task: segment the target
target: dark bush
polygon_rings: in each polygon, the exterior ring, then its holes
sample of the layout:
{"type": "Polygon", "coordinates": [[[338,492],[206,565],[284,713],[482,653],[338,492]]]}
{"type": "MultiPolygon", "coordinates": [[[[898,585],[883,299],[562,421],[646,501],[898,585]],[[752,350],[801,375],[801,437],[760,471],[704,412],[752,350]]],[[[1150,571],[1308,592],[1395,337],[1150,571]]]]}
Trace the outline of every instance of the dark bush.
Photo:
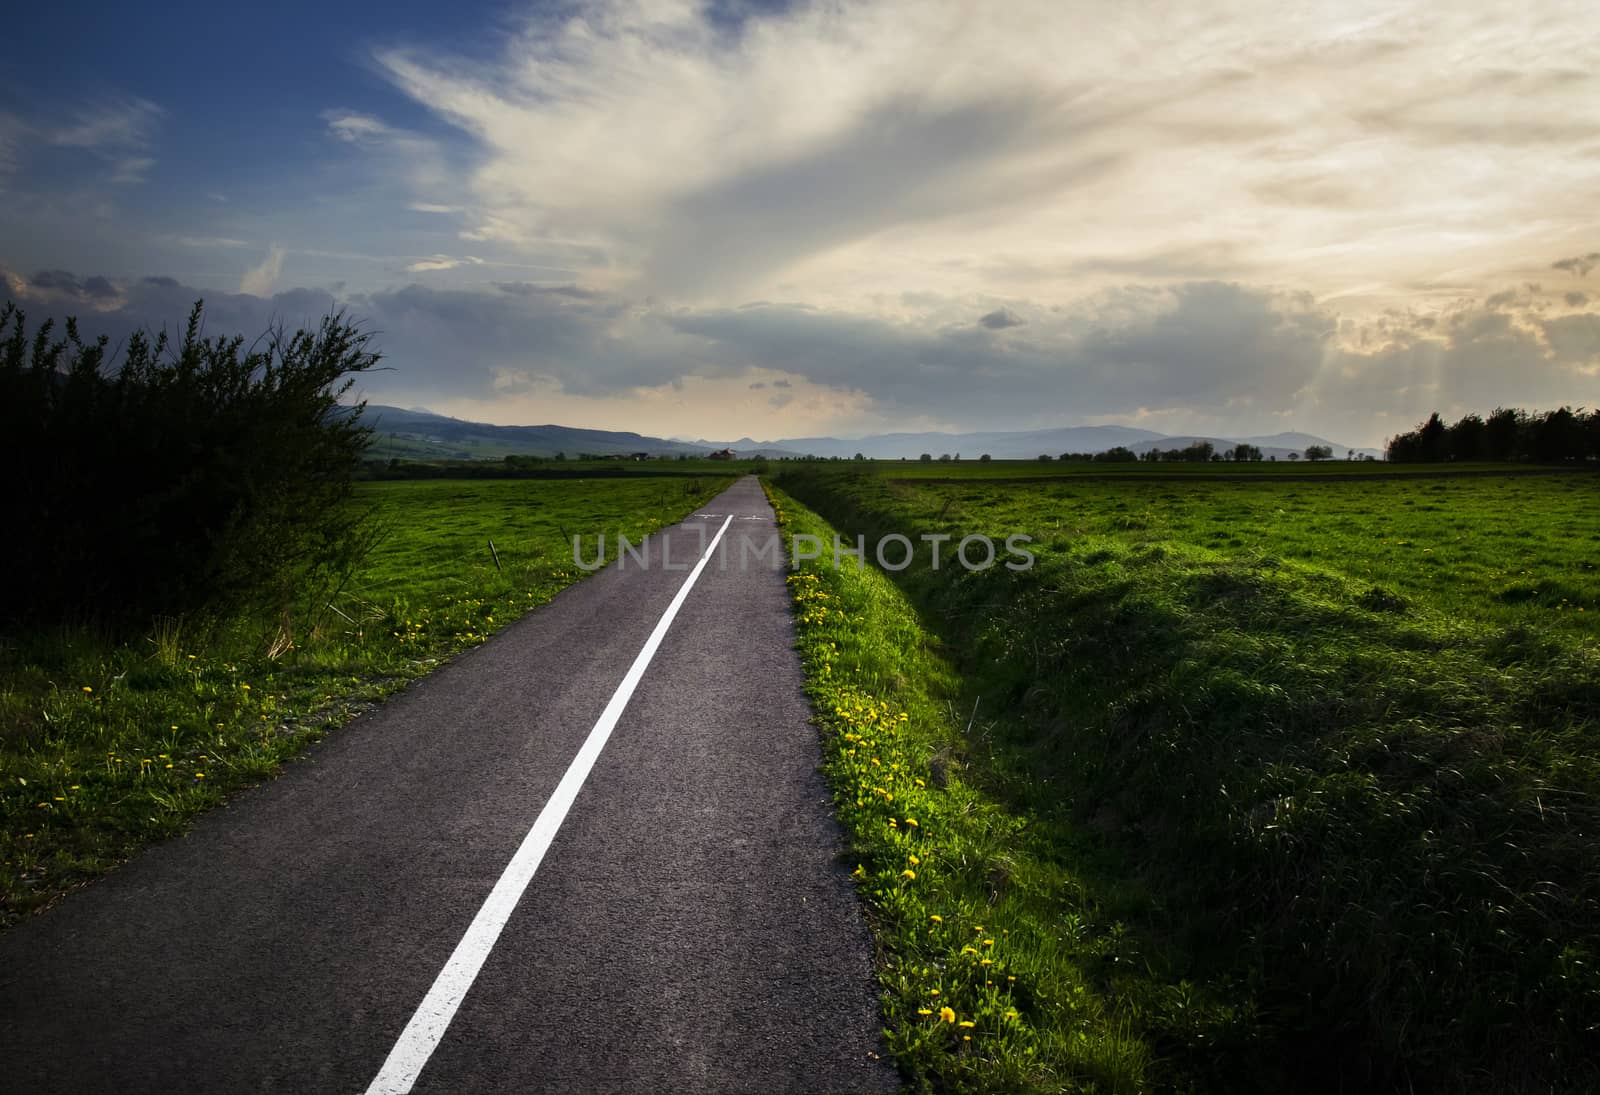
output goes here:
{"type": "Polygon", "coordinates": [[[243,337],[202,337],[202,305],[198,302],[176,347],[165,336],[131,335],[117,367],[104,337],[86,344],[70,318],[59,341],[49,320],[29,338],[23,313],[8,301],[0,311],[0,447],[6,467],[0,498],[9,528],[0,545],[9,594],[0,605],[0,623],[7,627],[87,622],[116,633],[145,626],[154,616],[189,616],[261,611],[287,615],[334,575],[350,566],[368,537],[370,524],[350,501],[352,476],[371,432],[360,424],[362,405],[344,408],[336,401],[377,358],[364,333],[342,315],[327,316],[315,331],[269,331],[246,349],[243,337]]]}

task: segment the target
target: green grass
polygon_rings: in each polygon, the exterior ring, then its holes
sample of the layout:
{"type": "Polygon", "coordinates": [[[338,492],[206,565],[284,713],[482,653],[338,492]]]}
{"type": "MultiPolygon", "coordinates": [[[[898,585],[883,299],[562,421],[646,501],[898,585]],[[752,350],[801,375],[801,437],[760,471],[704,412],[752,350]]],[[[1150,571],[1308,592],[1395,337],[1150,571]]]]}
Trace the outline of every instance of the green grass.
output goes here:
{"type": "MultiPolygon", "coordinates": [[[[852,466],[891,479],[925,480],[1098,479],[1297,479],[1405,477],[1461,477],[1550,474],[1553,469],[1538,465],[1481,463],[1421,464],[1336,460],[1321,461],[1203,462],[1135,462],[1115,463],[1014,460],[979,461],[969,458],[956,462],[886,461],[810,463],[812,467],[836,472],[852,466]]],[[[791,470],[792,462],[778,462],[773,470],[791,470]]]]}
{"type": "Polygon", "coordinates": [[[295,647],[283,651],[279,626],[255,621],[157,621],[142,644],[113,646],[83,629],[7,638],[0,646],[0,926],[9,924],[113,866],[145,843],[180,832],[196,813],[272,773],[300,748],[459,651],[474,645],[583,575],[573,564],[569,536],[625,533],[634,539],[687,513],[729,483],[725,475],[700,479],[437,481],[362,484],[358,500],[374,506],[388,533],[318,622],[293,633],[295,647]],[[491,538],[500,557],[497,569],[489,550],[491,538]]]}
{"type": "MultiPolygon", "coordinates": [[[[960,681],[903,594],[879,571],[812,561],[790,576],[802,660],[823,743],[824,765],[878,944],[878,965],[889,1042],[912,1091],[1144,1091],[1159,1077],[1188,1081],[1189,1065],[1162,1060],[1203,1049],[1207,1065],[1233,1059],[1252,1044],[1253,1020],[1249,1009],[1185,978],[1181,954],[1132,929],[1123,915],[1143,902],[1141,893],[1096,878],[1095,852],[1046,819],[1021,812],[996,792],[991,773],[974,753],[960,681]]],[[[831,543],[834,530],[804,506],[774,490],[772,498],[786,536],[809,533],[831,543]]]]}
{"type": "MultiPolygon", "coordinates": [[[[1600,680],[1597,480],[1591,475],[1359,481],[910,483],[852,469],[779,479],[844,533],[1033,532],[1039,562],[1028,572],[909,569],[897,577],[893,624],[876,623],[867,604],[850,630],[945,653],[935,667],[909,665],[890,681],[894,694],[933,689],[963,778],[1019,836],[960,861],[968,892],[1002,855],[1057,865],[1065,876],[1021,871],[1040,903],[1133,941],[1128,974],[1090,977],[1085,993],[1101,1005],[1058,1025],[1022,1008],[1029,1027],[1122,1038],[1130,1048],[1125,1089],[1584,1091],[1600,1083],[1593,1045],[1600,1020],[1600,799],[1600,680]]],[[[951,1064],[918,1065],[912,1067],[980,1089],[1051,1085],[1001,1058],[967,1074],[951,1064]]],[[[1040,959],[1065,983],[1096,966],[1067,947],[1040,959]]],[[[902,930],[887,918],[879,926],[893,968],[902,930]]]]}

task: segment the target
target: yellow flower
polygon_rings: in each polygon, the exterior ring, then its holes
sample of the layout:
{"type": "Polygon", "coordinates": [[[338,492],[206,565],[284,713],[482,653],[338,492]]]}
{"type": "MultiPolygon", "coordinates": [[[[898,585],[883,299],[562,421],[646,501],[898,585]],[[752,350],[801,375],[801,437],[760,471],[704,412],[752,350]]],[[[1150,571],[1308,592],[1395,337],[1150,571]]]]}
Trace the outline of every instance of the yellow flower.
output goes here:
{"type": "Polygon", "coordinates": [[[976,949],[970,946],[964,946],[960,953],[963,955],[970,954],[975,955],[978,953],[976,949]]]}
{"type": "Polygon", "coordinates": [[[938,914],[932,914],[930,917],[931,920],[936,923],[943,923],[943,918],[938,914]]]}
{"type": "Polygon", "coordinates": [[[917,819],[909,817],[905,819],[905,823],[910,826],[915,827],[919,826],[917,819]]]}
{"type": "Polygon", "coordinates": [[[988,947],[992,947],[996,941],[992,938],[983,940],[983,946],[988,947]]]}
{"type": "Polygon", "coordinates": [[[935,996],[940,995],[940,991],[937,987],[930,990],[930,995],[935,996]]]}
{"type": "Polygon", "coordinates": [[[983,966],[989,966],[993,964],[992,959],[985,958],[979,963],[983,966]]]}
{"type": "Polygon", "coordinates": [[[958,1025],[961,1027],[970,1029],[975,1027],[975,1021],[961,1021],[958,1025]]]}
{"type": "Polygon", "coordinates": [[[940,1009],[939,1015],[941,1020],[947,1023],[954,1023],[956,1020],[956,1014],[952,1008],[947,1006],[940,1009]]]}
{"type": "Polygon", "coordinates": [[[1004,1017],[1008,1019],[1014,1019],[1018,1018],[1018,1013],[1014,1010],[1005,1012],[1004,1017]]]}
{"type": "Polygon", "coordinates": [[[916,866],[920,864],[920,861],[918,857],[912,854],[909,858],[909,862],[912,866],[916,866]]]}
{"type": "Polygon", "coordinates": [[[923,1008],[918,1009],[918,1014],[922,1016],[927,1016],[932,1014],[931,1009],[923,1008]]]}
{"type": "Polygon", "coordinates": [[[901,872],[901,877],[908,880],[914,880],[916,876],[914,871],[908,868],[901,872]]]}
{"type": "Polygon", "coordinates": [[[90,693],[94,690],[89,686],[82,686],[82,691],[86,693],[90,693]]]}

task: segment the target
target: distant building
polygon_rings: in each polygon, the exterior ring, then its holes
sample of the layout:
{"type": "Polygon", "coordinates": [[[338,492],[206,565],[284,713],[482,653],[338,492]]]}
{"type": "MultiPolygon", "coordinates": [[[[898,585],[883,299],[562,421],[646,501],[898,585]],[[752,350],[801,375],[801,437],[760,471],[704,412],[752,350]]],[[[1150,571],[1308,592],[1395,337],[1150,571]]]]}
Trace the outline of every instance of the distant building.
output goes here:
{"type": "Polygon", "coordinates": [[[729,447],[721,450],[714,451],[709,454],[708,458],[714,460],[731,460],[735,459],[736,455],[735,451],[729,447]]]}
{"type": "Polygon", "coordinates": [[[650,459],[650,454],[647,452],[636,452],[630,455],[634,461],[644,461],[650,459]]]}

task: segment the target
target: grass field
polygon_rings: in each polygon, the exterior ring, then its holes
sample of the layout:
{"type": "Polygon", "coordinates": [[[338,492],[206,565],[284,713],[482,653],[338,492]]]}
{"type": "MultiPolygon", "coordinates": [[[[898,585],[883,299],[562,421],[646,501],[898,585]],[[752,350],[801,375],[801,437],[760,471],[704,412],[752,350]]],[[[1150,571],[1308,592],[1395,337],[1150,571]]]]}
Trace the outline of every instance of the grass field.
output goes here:
{"type": "Polygon", "coordinates": [[[1274,480],[1446,476],[1539,476],[1553,473],[1549,467],[1524,464],[1467,463],[1438,465],[1336,460],[1319,461],[1205,462],[1123,462],[1107,463],[1068,461],[1011,460],[981,461],[966,459],[956,462],[889,461],[835,462],[775,462],[772,469],[779,474],[790,473],[805,465],[837,472],[853,467],[885,478],[934,481],[1072,479],[1160,479],[1232,481],[1257,478],[1274,480]]]}
{"type": "Polygon", "coordinates": [[[886,468],[790,468],[777,482],[844,534],[1034,534],[1037,566],[970,573],[920,562],[895,577],[811,565],[831,597],[867,581],[875,592],[830,637],[831,667],[808,663],[812,678],[862,691],[844,710],[887,704],[925,726],[901,764],[927,783],[954,775],[980,806],[950,808],[979,832],[949,837],[931,879],[921,870],[901,888],[940,887],[961,918],[1010,929],[1014,982],[1042,990],[1008,995],[1017,1016],[981,1067],[970,1042],[918,1036],[920,1009],[893,1008],[895,985],[960,967],[961,954],[931,955],[891,886],[898,844],[852,821],[850,774],[835,761],[835,787],[865,865],[901,1057],[932,1087],[1248,1090],[1584,1091],[1600,1083],[1594,1051],[1600,1013],[1600,855],[1592,838],[1599,816],[1600,651],[1597,484],[1592,474],[1362,480],[1082,481],[915,483],[886,468]]]}
{"type": "Polygon", "coordinates": [[[305,744],[541,603],[582,575],[572,563],[570,536],[625,533],[634,539],[685,514],[729,483],[723,477],[537,481],[436,481],[363,484],[357,502],[372,507],[387,533],[315,627],[296,632],[296,647],[269,655],[278,627],[254,622],[165,621],[137,646],[112,646],[82,630],[10,639],[0,646],[0,927],[112,867],[142,844],[179,832],[196,813],[270,774],[305,744]]]}

